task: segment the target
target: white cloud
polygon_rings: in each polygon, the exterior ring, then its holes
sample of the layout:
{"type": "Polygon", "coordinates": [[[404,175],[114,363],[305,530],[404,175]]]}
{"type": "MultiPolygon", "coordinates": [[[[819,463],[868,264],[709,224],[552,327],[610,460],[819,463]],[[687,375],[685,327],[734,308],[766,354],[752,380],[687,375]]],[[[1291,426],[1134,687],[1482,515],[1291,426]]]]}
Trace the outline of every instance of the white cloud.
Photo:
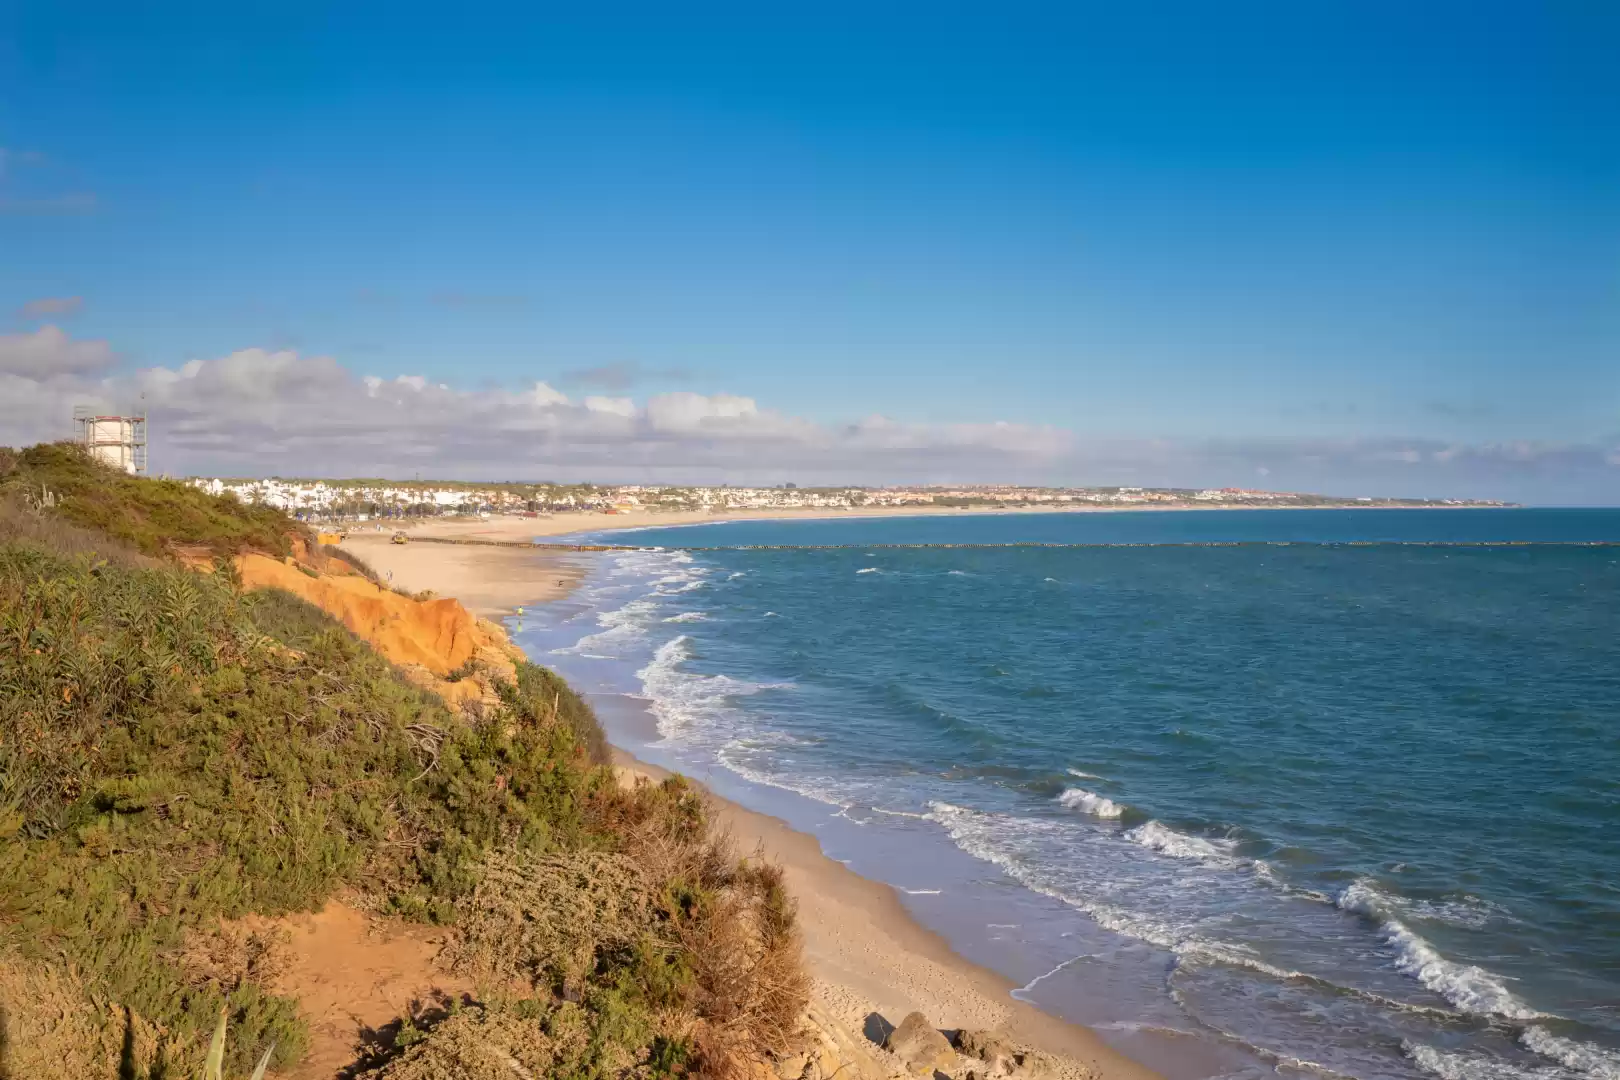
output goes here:
{"type": "Polygon", "coordinates": [[[31,333],[0,335],[0,372],[36,380],[45,380],[53,377],[91,374],[105,370],[113,365],[115,358],[107,342],[99,340],[74,340],[55,325],[47,325],[31,333]]]}
{"type": "Polygon", "coordinates": [[[114,355],[105,341],[73,340],[55,326],[0,338],[0,444],[19,444],[71,435],[74,404],[123,409],[141,401],[150,413],[154,468],[170,472],[303,475],[401,475],[709,482],[818,483],[995,482],[1224,486],[1259,475],[1269,487],[1350,495],[1447,495],[1569,502],[1620,502],[1620,438],[1598,444],[1510,442],[1471,445],[1419,439],[1084,439],[1060,428],[1009,423],[921,424],[875,415],[837,425],[817,423],[731,394],[664,393],[639,402],[629,397],[590,396],[577,403],[541,380],[520,389],[460,390],[418,375],[360,376],[329,357],[258,348],[115,376],[114,355]]]}
{"type": "Polygon", "coordinates": [[[584,399],[584,405],[588,410],[627,417],[632,417],[636,415],[637,409],[633,399],[626,397],[617,398],[601,396],[589,396],[584,399]]]}
{"type": "Polygon", "coordinates": [[[565,405],[570,400],[565,395],[543,382],[535,382],[528,393],[529,398],[535,406],[543,407],[553,405],[565,405]]]}
{"type": "Polygon", "coordinates": [[[774,422],[761,413],[753,399],[722,394],[711,397],[695,393],[682,391],[655,395],[647,403],[647,418],[654,429],[671,433],[694,432],[720,433],[724,431],[741,432],[757,420],[764,419],[768,427],[774,422]]]}
{"type": "Polygon", "coordinates": [[[1015,425],[910,426],[879,419],[833,428],[768,409],[743,396],[686,392],[657,394],[640,404],[630,397],[589,396],[577,403],[542,381],[521,390],[458,390],[415,375],[358,377],[330,358],[251,348],[211,360],[193,360],[177,368],[154,367],[97,386],[99,393],[131,399],[142,394],[151,417],[154,443],[167,444],[176,470],[349,473],[380,472],[430,459],[439,475],[564,475],[585,477],[695,479],[800,476],[804,470],[856,480],[907,479],[920,464],[949,471],[963,465],[1000,476],[1037,463],[1057,445],[1050,436],[1015,425]]]}

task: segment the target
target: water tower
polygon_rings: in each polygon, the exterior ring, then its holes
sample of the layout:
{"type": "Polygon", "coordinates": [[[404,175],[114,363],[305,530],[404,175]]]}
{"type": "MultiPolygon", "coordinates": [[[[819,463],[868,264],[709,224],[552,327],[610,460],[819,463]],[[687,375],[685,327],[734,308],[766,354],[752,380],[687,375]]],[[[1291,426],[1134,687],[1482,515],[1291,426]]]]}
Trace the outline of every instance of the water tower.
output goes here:
{"type": "Polygon", "coordinates": [[[97,460],[133,474],[142,475],[147,474],[147,419],[144,412],[132,415],[103,414],[88,406],[77,406],[74,411],[74,420],[79,430],[79,436],[88,453],[97,460]]]}

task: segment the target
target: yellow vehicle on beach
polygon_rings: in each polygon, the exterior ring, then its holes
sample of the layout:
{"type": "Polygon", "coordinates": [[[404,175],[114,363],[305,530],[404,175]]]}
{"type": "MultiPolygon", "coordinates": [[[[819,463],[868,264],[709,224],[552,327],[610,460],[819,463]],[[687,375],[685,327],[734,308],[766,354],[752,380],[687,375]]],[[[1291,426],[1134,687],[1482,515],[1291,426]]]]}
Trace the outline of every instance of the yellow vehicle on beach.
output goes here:
{"type": "Polygon", "coordinates": [[[392,536],[390,542],[393,544],[402,545],[407,543],[407,536],[402,532],[395,532],[392,536]]]}

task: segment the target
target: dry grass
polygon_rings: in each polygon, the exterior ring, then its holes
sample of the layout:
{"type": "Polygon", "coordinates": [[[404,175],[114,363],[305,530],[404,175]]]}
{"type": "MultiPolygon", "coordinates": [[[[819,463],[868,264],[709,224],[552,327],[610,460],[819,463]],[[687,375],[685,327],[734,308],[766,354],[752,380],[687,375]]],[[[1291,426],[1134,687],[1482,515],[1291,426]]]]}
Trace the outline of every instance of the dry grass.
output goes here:
{"type": "Polygon", "coordinates": [[[37,1077],[66,1076],[90,1078],[136,1076],[132,1063],[158,1059],[161,1032],[138,1016],[93,996],[83,979],[72,969],[61,964],[29,961],[10,949],[0,951],[0,1080],[32,1080],[37,1077]]]}
{"type": "MultiPolygon", "coordinates": [[[[359,1074],[357,1080],[498,1080],[539,1080],[543,1077],[582,1076],[581,1065],[590,1057],[592,1040],[590,1017],[580,1007],[566,1002],[543,1009],[531,1001],[526,1007],[480,1005],[459,1009],[422,1035],[408,1028],[403,1051],[385,1064],[359,1074]]],[[[615,1060],[616,1072],[626,1071],[631,1062],[615,1060]]]]}
{"type": "Polygon", "coordinates": [[[577,996],[604,956],[633,948],[650,921],[656,882],[625,854],[585,851],[526,859],[498,852],[484,863],[476,890],[457,907],[460,940],[448,950],[446,958],[453,970],[495,987],[522,984],[525,991],[542,990],[577,996]]]}
{"type": "Polygon", "coordinates": [[[731,835],[710,825],[714,817],[709,799],[678,776],[657,785],[641,780],[613,828],[624,838],[622,850],[642,872],[663,883],[664,931],[691,977],[681,1006],[695,1019],[694,1068],[708,1076],[747,1076],[746,1062],[768,1052],[784,1052],[797,1034],[808,999],[810,980],[804,968],[795,905],[786,890],[781,866],[767,861],[759,850],[740,858],[731,835]]]}
{"type": "Polygon", "coordinates": [[[288,931],[277,926],[251,927],[236,923],[223,922],[208,932],[196,927],[187,933],[184,947],[174,959],[192,987],[208,987],[228,995],[249,983],[270,987],[286,968],[288,931]]]}
{"type": "Polygon", "coordinates": [[[755,857],[742,863],[706,918],[682,927],[681,945],[692,961],[697,991],[692,1006],[702,1023],[696,1043],[705,1073],[720,1076],[747,1076],[746,1062],[760,1058],[762,1052],[785,1053],[797,1032],[808,1000],[810,982],[802,961],[802,941],[795,924],[793,906],[783,886],[781,867],[755,857]]]}
{"type": "Polygon", "coordinates": [[[9,494],[0,493],[0,544],[23,544],[34,548],[71,556],[93,556],[124,568],[152,567],[160,564],[157,560],[98,532],[75,525],[50,511],[30,505],[24,498],[14,492],[9,494]]]}
{"type": "Polygon", "coordinates": [[[666,1068],[723,1078],[749,1075],[749,1063],[788,1048],[800,1024],[809,989],[791,902],[783,886],[781,869],[757,856],[739,859],[729,836],[710,829],[703,797],[679,778],[599,797],[592,810],[620,839],[616,852],[577,852],[525,860],[502,852],[486,862],[473,895],[457,905],[462,939],[449,956],[458,972],[475,978],[494,995],[532,996],[540,1002],[583,1001],[594,1015],[624,1015],[635,1036],[620,1042],[649,1048],[644,1067],[659,1072],[658,1049],[667,1053],[666,1068]]]}

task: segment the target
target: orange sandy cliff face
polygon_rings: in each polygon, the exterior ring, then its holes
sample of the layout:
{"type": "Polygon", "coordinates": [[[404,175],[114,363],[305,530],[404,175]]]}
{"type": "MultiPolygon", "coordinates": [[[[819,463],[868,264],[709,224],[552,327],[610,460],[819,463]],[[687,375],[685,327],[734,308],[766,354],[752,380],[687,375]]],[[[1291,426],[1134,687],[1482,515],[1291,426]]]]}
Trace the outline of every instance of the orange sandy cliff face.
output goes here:
{"type": "Polygon", "coordinates": [[[497,625],[475,617],[456,599],[417,600],[382,588],[354,574],[310,576],[295,563],[252,552],[238,557],[237,564],[244,589],[280,588],[321,608],[396,664],[408,670],[419,668],[426,677],[415,680],[455,704],[491,695],[483,680],[444,681],[445,676],[476,658],[491,674],[508,679],[515,677],[514,660],[523,658],[497,625]]]}

